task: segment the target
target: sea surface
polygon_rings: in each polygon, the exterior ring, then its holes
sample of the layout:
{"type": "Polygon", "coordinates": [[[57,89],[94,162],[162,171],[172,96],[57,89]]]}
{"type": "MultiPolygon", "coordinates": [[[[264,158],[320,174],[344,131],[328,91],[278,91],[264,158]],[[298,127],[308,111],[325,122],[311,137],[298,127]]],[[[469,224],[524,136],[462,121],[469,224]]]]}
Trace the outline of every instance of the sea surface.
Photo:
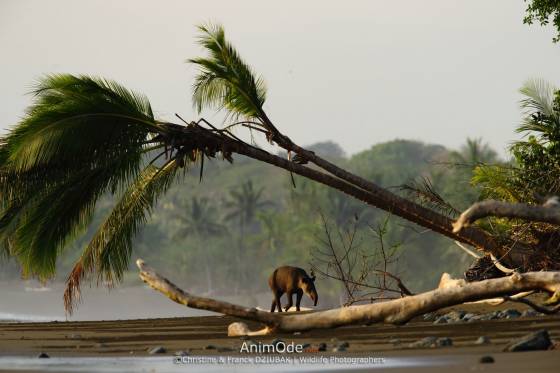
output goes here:
{"type": "Polygon", "coordinates": [[[59,316],[52,315],[52,316],[39,315],[35,314],[16,313],[4,312],[0,312],[0,322],[16,323],[19,322],[38,322],[61,321],[66,321],[65,317],[61,315],[59,316]]]}
{"type": "MultiPolygon", "coordinates": [[[[42,286],[35,281],[0,281],[0,322],[25,322],[76,321],[120,320],[133,319],[179,317],[198,316],[206,316],[216,314],[207,311],[192,309],[171,301],[160,293],[146,286],[120,286],[109,290],[105,287],[85,286],[82,290],[82,301],[75,309],[72,315],[65,315],[63,296],[65,287],[64,283],[53,283],[48,286],[42,286]]],[[[222,300],[249,306],[269,305],[270,297],[268,293],[254,295],[250,297],[229,297],[210,295],[222,300]]]]}

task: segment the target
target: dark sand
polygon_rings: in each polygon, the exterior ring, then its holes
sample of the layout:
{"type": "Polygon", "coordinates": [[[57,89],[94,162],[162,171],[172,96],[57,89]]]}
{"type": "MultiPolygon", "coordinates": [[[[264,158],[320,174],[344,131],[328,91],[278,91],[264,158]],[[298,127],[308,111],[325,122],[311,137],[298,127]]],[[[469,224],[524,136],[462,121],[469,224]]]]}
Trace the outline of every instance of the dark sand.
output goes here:
{"type": "MultiPolygon", "coordinates": [[[[333,355],[332,348],[336,342],[346,341],[351,345],[346,352],[335,354],[341,356],[366,356],[392,358],[411,357],[426,357],[444,361],[452,361],[455,365],[444,367],[395,368],[390,371],[439,371],[470,372],[474,371],[513,372],[560,371],[560,350],[507,353],[502,352],[505,345],[513,339],[540,329],[547,329],[553,340],[560,342],[560,316],[537,317],[434,325],[430,322],[415,320],[403,326],[381,325],[343,327],[332,330],[319,330],[296,334],[280,334],[273,337],[254,337],[256,341],[270,342],[275,338],[280,338],[286,342],[319,344],[324,341],[328,346],[328,351],[316,353],[326,356],[333,355]],[[408,344],[428,336],[453,338],[453,346],[449,347],[414,349],[408,348],[408,344]],[[493,364],[479,364],[478,359],[484,355],[492,355],[497,362],[493,364]],[[491,344],[479,346],[473,343],[480,336],[489,336],[491,344]],[[393,339],[400,339],[400,344],[389,343],[393,339]]],[[[189,350],[191,355],[238,355],[243,339],[227,337],[227,326],[236,319],[223,316],[103,321],[0,324],[0,371],[10,370],[2,362],[2,356],[27,356],[34,359],[39,352],[44,351],[52,357],[70,357],[81,356],[98,357],[125,356],[129,357],[150,356],[147,351],[154,346],[162,346],[167,350],[166,354],[157,356],[173,355],[175,351],[189,350]],[[209,345],[213,345],[218,349],[204,349],[209,345]]],[[[484,311],[480,306],[461,306],[461,309],[484,311]]],[[[489,312],[501,307],[488,307],[489,312]]],[[[256,324],[249,323],[250,327],[257,328],[256,324]]],[[[516,308],[508,304],[506,308],[516,308]]],[[[328,370],[328,365],[321,370],[328,370]]]]}

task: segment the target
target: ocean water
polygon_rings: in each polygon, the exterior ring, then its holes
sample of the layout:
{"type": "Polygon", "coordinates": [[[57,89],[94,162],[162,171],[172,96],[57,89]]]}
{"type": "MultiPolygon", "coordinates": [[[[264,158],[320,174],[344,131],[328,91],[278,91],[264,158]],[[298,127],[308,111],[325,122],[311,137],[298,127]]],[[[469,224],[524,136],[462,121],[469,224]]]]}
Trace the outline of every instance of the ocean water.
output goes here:
{"type": "MultiPolygon", "coordinates": [[[[376,361],[355,363],[330,361],[331,357],[326,357],[322,360],[315,357],[308,357],[315,360],[302,361],[295,357],[290,361],[267,362],[263,356],[261,361],[243,362],[229,360],[224,356],[189,356],[190,361],[177,362],[174,357],[78,357],[56,358],[41,359],[33,357],[22,357],[6,356],[0,358],[0,373],[3,369],[14,371],[79,372],[98,372],[102,373],[123,372],[254,372],[264,371],[269,372],[315,372],[328,370],[333,371],[350,371],[358,369],[369,369],[408,368],[412,371],[418,367],[444,367],[452,369],[452,365],[461,363],[463,359],[456,357],[414,357],[384,358],[376,361]],[[201,362],[192,361],[200,358],[205,360],[201,362]]],[[[239,356],[228,359],[239,359],[239,356]]]]}
{"type": "Polygon", "coordinates": [[[60,321],[64,321],[66,320],[64,316],[51,316],[31,314],[18,313],[4,312],[0,312],[0,322],[39,322],[60,321]]]}
{"type": "MultiPolygon", "coordinates": [[[[106,288],[93,286],[82,288],[82,301],[71,316],[67,316],[69,321],[109,320],[201,316],[211,315],[215,313],[200,310],[191,309],[173,302],[160,293],[146,286],[120,286],[110,290],[106,288]]],[[[30,322],[61,321],[66,320],[63,299],[65,283],[54,283],[47,287],[42,287],[33,282],[14,281],[0,282],[0,321],[26,321],[30,322]]],[[[269,304],[270,298],[269,294],[263,294],[261,298],[252,301],[244,298],[234,297],[221,297],[225,301],[247,305],[260,304],[269,304]]]]}

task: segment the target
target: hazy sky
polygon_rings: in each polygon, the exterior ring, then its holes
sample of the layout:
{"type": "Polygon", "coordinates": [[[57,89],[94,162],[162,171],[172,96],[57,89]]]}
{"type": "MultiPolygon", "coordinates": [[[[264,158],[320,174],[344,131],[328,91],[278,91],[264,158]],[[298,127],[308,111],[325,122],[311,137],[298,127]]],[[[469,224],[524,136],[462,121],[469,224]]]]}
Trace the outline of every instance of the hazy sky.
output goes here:
{"type": "MultiPolygon", "coordinates": [[[[195,70],[183,61],[202,52],[195,42],[195,25],[207,21],[223,23],[229,36],[248,63],[265,78],[269,89],[266,108],[276,125],[301,145],[324,140],[335,140],[350,154],[365,149],[375,143],[398,138],[414,139],[458,148],[468,137],[482,137],[503,154],[508,143],[516,137],[512,129],[520,121],[518,89],[527,78],[539,77],[560,86],[560,46],[552,43],[553,29],[521,24],[526,4],[521,0],[297,1],[74,1],[46,1],[0,0],[0,98],[0,128],[5,128],[17,122],[31,98],[26,95],[36,78],[45,73],[63,72],[99,75],[116,80],[147,95],[159,116],[171,118],[176,111],[191,119],[198,117],[191,107],[190,88],[195,70]]],[[[220,124],[219,116],[205,113],[220,124]]]]}

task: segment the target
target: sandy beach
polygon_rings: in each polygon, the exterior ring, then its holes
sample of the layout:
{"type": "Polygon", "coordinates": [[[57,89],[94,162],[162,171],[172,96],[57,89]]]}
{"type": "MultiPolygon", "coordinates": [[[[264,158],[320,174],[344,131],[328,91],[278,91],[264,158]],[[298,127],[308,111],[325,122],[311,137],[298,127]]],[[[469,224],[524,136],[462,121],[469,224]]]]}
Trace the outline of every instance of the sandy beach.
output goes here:
{"type": "MultiPolygon", "coordinates": [[[[495,372],[530,371],[556,371],[560,361],[560,350],[529,352],[502,352],[505,345],[514,339],[540,329],[547,329],[553,341],[560,342],[560,316],[540,316],[501,320],[478,321],[463,323],[434,325],[431,321],[415,320],[403,326],[381,325],[343,327],[333,330],[319,330],[300,333],[250,338],[256,342],[270,342],[277,337],[288,343],[319,345],[326,342],[327,347],[325,352],[307,352],[304,356],[329,358],[330,356],[383,358],[384,362],[367,365],[354,364],[346,367],[330,363],[320,364],[286,365],[282,363],[260,364],[186,364],[178,365],[173,363],[173,356],[179,351],[187,351],[189,356],[248,356],[239,352],[244,338],[227,338],[227,326],[236,319],[223,316],[97,321],[30,323],[0,323],[0,371],[36,371],[44,369],[56,371],[66,366],[71,369],[73,362],[84,371],[106,371],[118,361],[125,362],[129,368],[133,366],[160,371],[222,371],[228,366],[230,371],[258,371],[266,366],[268,371],[312,371],[322,366],[321,370],[343,370],[351,368],[357,371],[388,369],[395,372],[406,371],[447,371],[451,368],[456,372],[488,371],[495,372]],[[412,348],[408,345],[423,338],[432,337],[451,337],[453,346],[431,348],[412,348]],[[349,346],[345,352],[332,352],[333,347],[341,342],[348,342],[349,346]],[[491,355],[496,362],[490,364],[479,364],[480,357],[491,355]],[[481,336],[488,336],[491,342],[480,346],[474,343],[481,336]],[[166,351],[158,355],[150,354],[149,350],[159,346],[166,351]],[[52,359],[38,359],[37,354],[46,352],[52,359]],[[60,359],[60,365],[52,364],[60,359]]],[[[482,310],[488,306],[460,306],[470,312],[482,310]]],[[[511,304],[489,308],[489,310],[512,308],[511,304]]],[[[258,325],[249,323],[252,328],[258,325]]]]}

